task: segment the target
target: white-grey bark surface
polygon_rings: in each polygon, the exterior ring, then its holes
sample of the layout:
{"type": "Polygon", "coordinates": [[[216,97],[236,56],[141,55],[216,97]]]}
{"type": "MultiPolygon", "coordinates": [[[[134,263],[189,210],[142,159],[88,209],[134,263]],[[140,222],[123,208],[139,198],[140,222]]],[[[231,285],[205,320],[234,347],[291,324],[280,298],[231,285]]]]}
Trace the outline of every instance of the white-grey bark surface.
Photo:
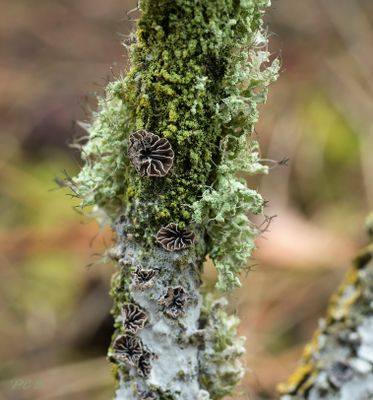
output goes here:
{"type": "MultiPolygon", "coordinates": [[[[145,399],[159,399],[158,393],[169,393],[171,398],[176,398],[186,400],[195,400],[207,392],[200,390],[199,375],[198,347],[195,342],[200,334],[199,323],[202,301],[199,291],[200,281],[200,271],[202,263],[194,250],[188,250],[176,252],[169,252],[157,247],[145,252],[138,242],[126,234],[127,230],[122,223],[118,222],[116,227],[117,233],[117,246],[112,252],[118,260],[124,275],[131,276],[129,284],[134,304],[147,314],[147,324],[136,333],[135,337],[140,338],[144,352],[149,353],[148,370],[139,374],[139,365],[129,366],[129,371],[127,376],[120,374],[119,379],[120,383],[116,396],[116,400],[145,399]],[[155,275],[151,278],[142,280],[140,275],[144,273],[155,275]]],[[[122,324],[123,320],[119,317],[118,324],[122,324]]]]}

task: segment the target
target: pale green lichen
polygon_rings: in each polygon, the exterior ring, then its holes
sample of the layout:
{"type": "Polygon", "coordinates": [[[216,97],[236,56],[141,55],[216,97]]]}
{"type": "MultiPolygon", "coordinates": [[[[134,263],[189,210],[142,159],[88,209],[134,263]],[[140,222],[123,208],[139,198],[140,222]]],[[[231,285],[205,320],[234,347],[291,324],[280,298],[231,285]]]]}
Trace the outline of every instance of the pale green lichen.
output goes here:
{"type": "Polygon", "coordinates": [[[194,217],[198,223],[205,224],[209,238],[210,254],[219,273],[217,287],[224,290],[239,286],[239,281],[237,276],[243,264],[250,255],[255,246],[254,241],[258,233],[258,229],[249,220],[246,214],[250,212],[256,214],[261,213],[263,208],[263,201],[260,195],[254,190],[248,189],[244,182],[232,176],[229,181],[227,177],[221,177],[218,182],[214,185],[214,189],[208,190],[204,192],[200,201],[193,204],[194,210],[194,217]]]}
{"type": "MultiPolygon", "coordinates": [[[[217,287],[225,291],[241,285],[237,276],[255,247],[254,241],[260,230],[251,223],[248,217],[248,213],[258,214],[262,213],[264,203],[261,197],[256,191],[248,189],[244,182],[238,181],[235,176],[238,171],[245,172],[251,175],[267,172],[267,167],[261,165],[257,142],[250,140],[247,145],[247,136],[252,133],[254,125],[258,119],[258,106],[266,101],[268,85],[276,79],[279,67],[278,60],[269,64],[269,52],[261,50],[256,51],[252,49],[247,52],[243,51],[241,55],[242,59],[234,75],[238,85],[235,89],[235,93],[224,99],[221,117],[223,118],[225,135],[220,143],[221,160],[218,166],[215,181],[211,188],[203,193],[202,198],[193,204],[195,220],[206,225],[208,236],[210,240],[210,255],[218,271],[218,278],[217,287]]],[[[259,29],[253,37],[253,43],[266,45],[267,40],[259,29]]]]}
{"type": "Polygon", "coordinates": [[[201,386],[208,391],[211,399],[218,400],[231,393],[243,376],[245,371],[240,361],[241,357],[245,352],[244,343],[245,339],[242,337],[237,337],[237,333],[236,329],[239,322],[239,318],[233,315],[228,315],[225,309],[228,303],[226,299],[222,298],[218,300],[214,300],[212,296],[208,295],[205,300],[201,315],[201,319],[205,334],[205,347],[201,350],[200,359],[200,378],[201,386]]]}
{"type": "Polygon", "coordinates": [[[104,208],[110,214],[115,214],[122,205],[126,194],[129,190],[128,173],[129,166],[127,154],[127,140],[131,130],[131,124],[126,106],[122,100],[115,95],[118,85],[118,81],[108,85],[105,97],[98,100],[98,111],[93,114],[92,122],[83,126],[90,140],[81,148],[81,156],[85,163],[78,176],[73,179],[73,188],[81,199],[81,206],[96,205],[104,208]]]}

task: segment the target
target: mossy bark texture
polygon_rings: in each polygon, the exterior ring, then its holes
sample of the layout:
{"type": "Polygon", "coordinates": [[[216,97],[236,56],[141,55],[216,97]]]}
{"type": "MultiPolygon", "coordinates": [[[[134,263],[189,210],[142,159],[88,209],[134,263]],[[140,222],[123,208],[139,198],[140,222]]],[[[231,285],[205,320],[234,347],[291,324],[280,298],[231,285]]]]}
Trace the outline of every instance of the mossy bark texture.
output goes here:
{"type": "Polygon", "coordinates": [[[240,285],[238,275],[252,251],[259,229],[249,220],[250,214],[262,214],[264,203],[260,195],[235,175],[239,171],[250,174],[265,173],[268,169],[261,164],[257,144],[251,136],[258,117],[257,106],[266,101],[267,87],[277,77],[278,61],[270,62],[266,38],[262,26],[262,17],[269,0],[142,0],[140,4],[141,14],[136,31],[127,41],[130,57],[130,69],[126,75],[109,84],[90,123],[84,126],[88,133],[88,141],[81,149],[85,164],[78,176],[70,182],[71,187],[82,200],[82,207],[91,205],[100,220],[111,224],[116,234],[115,245],[107,254],[119,265],[112,282],[113,310],[116,329],[109,352],[118,382],[116,396],[117,400],[146,399],[172,399],[193,400],[219,399],[232,392],[244,372],[238,358],[244,353],[243,340],[235,337],[238,320],[224,311],[225,299],[215,300],[206,295],[203,300],[200,290],[203,260],[210,255],[218,271],[217,288],[229,290],[240,285]]]}
{"type": "Polygon", "coordinates": [[[366,400],[373,399],[373,245],[369,245],[356,259],[352,268],[337,291],[332,297],[328,308],[326,317],[320,321],[319,327],[312,340],[306,347],[299,366],[289,379],[288,383],[279,385],[281,400],[366,400]]]}

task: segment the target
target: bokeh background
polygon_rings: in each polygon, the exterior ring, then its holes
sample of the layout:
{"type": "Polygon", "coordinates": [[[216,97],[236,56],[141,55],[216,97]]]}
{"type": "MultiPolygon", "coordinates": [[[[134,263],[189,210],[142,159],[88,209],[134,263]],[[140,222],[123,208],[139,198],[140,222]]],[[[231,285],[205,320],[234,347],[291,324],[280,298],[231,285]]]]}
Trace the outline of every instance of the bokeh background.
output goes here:
{"type": "MultiPolygon", "coordinates": [[[[76,211],[77,202],[62,190],[56,190],[55,177],[77,172],[80,162],[78,154],[69,146],[77,132],[75,121],[86,120],[106,82],[126,67],[126,54],[120,40],[135,25],[125,13],[135,7],[135,1],[117,0],[1,0],[0,5],[0,371],[0,399],[31,400],[53,399],[106,400],[112,396],[111,370],[104,357],[111,335],[110,301],[108,290],[113,266],[101,263],[101,256],[112,240],[109,232],[76,211]]],[[[244,279],[244,287],[230,295],[231,309],[241,317],[240,333],[247,336],[247,375],[235,399],[276,399],[275,386],[293,371],[304,344],[310,337],[324,311],[329,297],[345,272],[356,250],[365,244],[364,219],[373,206],[373,2],[369,0],[274,0],[266,19],[273,53],[282,59],[282,73],[278,82],[271,87],[268,104],[263,108],[257,131],[264,157],[275,160],[290,158],[287,167],[275,167],[268,176],[250,181],[270,201],[266,212],[269,216],[278,215],[259,242],[253,269],[244,279]]],[[[207,264],[206,280],[211,283],[214,278],[213,268],[207,264]]]]}

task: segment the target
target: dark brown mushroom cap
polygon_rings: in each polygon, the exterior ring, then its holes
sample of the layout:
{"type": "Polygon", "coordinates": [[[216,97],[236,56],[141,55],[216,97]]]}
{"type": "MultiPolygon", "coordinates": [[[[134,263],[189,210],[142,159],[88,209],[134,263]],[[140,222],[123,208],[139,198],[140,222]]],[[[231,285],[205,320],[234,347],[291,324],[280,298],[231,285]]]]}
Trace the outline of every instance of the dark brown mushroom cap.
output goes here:
{"type": "Polygon", "coordinates": [[[348,363],[344,361],[340,361],[336,360],[337,361],[333,361],[326,371],[327,373],[328,380],[334,387],[339,388],[345,383],[351,380],[354,374],[352,367],[348,363]]]}
{"type": "Polygon", "coordinates": [[[187,298],[187,293],[184,288],[179,286],[175,288],[170,287],[167,292],[165,296],[158,302],[164,306],[164,312],[169,316],[176,319],[184,313],[184,309],[187,298]]]}
{"type": "Polygon", "coordinates": [[[135,271],[133,276],[134,276],[135,285],[139,288],[141,289],[145,289],[152,286],[154,279],[153,279],[158,271],[151,269],[145,269],[140,265],[138,265],[135,271]]]}
{"type": "Polygon", "coordinates": [[[128,154],[136,170],[141,176],[156,177],[164,177],[172,167],[174,158],[174,153],[170,143],[166,138],[161,138],[157,135],[151,132],[144,130],[140,130],[130,134],[129,141],[128,154]]]}
{"type": "Polygon", "coordinates": [[[142,355],[139,360],[138,365],[138,371],[139,375],[145,378],[149,376],[151,371],[151,365],[152,353],[148,352],[149,351],[144,351],[142,355]]]}
{"type": "Polygon", "coordinates": [[[124,362],[129,364],[132,366],[136,366],[139,360],[143,353],[143,346],[140,338],[136,336],[124,335],[117,338],[114,343],[113,346],[114,353],[112,355],[113,358],[119,362],[124,362]]]}
{"type": "Polygon", "coordinates": [[[148,315],[135,304],[124,304],[122,311],[123,325],[125,330],[133,334],[136,334],[138,330],[143,329],[148,319],[148,315]]]}
{"type": "Polygon", "coordinates": [[[155,400],[159,399],[158,395],[152,392],[148,391],[142,391],[138,389],[138,392],[139,400],[155,400]]]}
{"type": "Polygon", "coordinates": [[[168,251],[176,251],[184,249],[190,247],[194,244],[195,240],[195,235],[192,231],[185,229],[180,229],[175,223],[171,223],[166,226],[162,227],[158,232],[156,238],[158,243],[160,243],[163,248],[168,251]]]}

